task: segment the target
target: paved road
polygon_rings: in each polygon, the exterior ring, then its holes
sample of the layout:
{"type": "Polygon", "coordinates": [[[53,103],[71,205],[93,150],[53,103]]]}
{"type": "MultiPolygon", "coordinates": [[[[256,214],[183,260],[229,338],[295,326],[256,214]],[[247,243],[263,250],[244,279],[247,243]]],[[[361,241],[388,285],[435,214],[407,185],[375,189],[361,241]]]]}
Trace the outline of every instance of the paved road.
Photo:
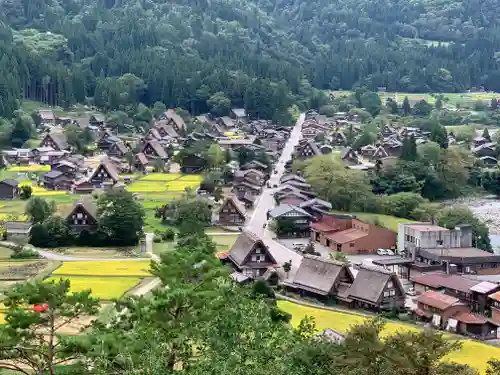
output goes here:
{"type": "MultiPolygon", "coordinates": [[[[302,259],[301,255],[282,245],[273,239],[274,234],[266,228],[265,230],[263,226],[267,221],[267,211],[273,208],[275,205],[273,194],[276,189],[264,187],[263,191],[258,201],[253,214],[246,226],[247,230],[252,232],[263,238],[264,241],[279,264],[292,260],[292,269],[290,273],[292,276],[300,264],[302,259]]],[[[295,146],[299,142],[301,135],[301,129],[305,118],[305,114],[301,114],[283,150],[277,165],[276,166],[277,174],[272,174],[269,181],[270,186],[279,185],[279,181],[285,170],[285,163],[290,160],[295,146]]]]}

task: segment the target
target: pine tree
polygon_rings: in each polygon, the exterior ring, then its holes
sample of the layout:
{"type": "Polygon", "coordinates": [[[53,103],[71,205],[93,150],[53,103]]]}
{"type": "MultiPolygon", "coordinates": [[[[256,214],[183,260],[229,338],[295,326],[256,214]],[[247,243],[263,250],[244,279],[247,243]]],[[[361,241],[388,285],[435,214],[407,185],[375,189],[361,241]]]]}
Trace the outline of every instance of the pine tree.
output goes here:
{"type": "Polygon", "coordinates": [[[403,111],[404,115],[404,116],[408,116],[411,112],[411,108],[408,97],[406,95],[405,97],[402,106],[403,111]]]}
{"type": "Polygon", "coordinates": [[[491,142],[491,138],[489,132],[487,128],[486,127],[483,131],[482,137],[489,141],[490,142],[491,142]]]}
{"type": "Polygon", "coordinates": [[[435,108],[439,110],[441,110],[443,106],[442,100],[440,95],[436,100],[435,104],[435,108]]]}

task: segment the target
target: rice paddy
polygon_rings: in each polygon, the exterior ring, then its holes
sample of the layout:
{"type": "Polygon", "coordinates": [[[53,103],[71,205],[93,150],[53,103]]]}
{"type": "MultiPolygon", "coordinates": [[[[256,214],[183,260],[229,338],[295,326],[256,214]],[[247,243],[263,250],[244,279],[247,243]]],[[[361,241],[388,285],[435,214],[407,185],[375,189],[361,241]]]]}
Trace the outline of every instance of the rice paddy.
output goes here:
{"type": "MultiPolygon", "coordinates": [[[[105,278],[93,276],[88,277],[82,276],[71,276],[62,278],[70,279],[70,292],[78,292],[90,289],[92,293],[92,296],[105,300],[109,300],[122,297],[126,292],[137,285],[142,279],[135,277],[115,277],[105,278]]],[[[46,281],[57,281],[62,277],[51,277],[46,281]]]]}
{"type": "MultiPolygon", "coordinates": [[[[300,305],[285,301],[278,301],[278,306],[285,311],[292,314],[292,325],[297,326],[305,316],[309,316],[314,317],[317,330],[323,330],[329,328],[343,333],[347,332],[352,326],[365,322],[366,318],[358,315],[340,312],[324,310],[300,305]]],[[[500,348],[469,340],[462,340],[462,348],[458,351],[450,354],[444,359],[468,365],[476,369],[483,374],[485,373],[487,361],[492,358],[500,358],[500,348]]],[[[384,334],[389,334],[402,331],[413,330],[418,330],[414,326],[389,322],[385,326],[384,334]]]]}
{"type": "Polygon", "coordinates": [[[49,172],[51,168],[49,165],[23,165],[21,166],[13,166],[7,169],[7,172],[49,172]]]}
{"type": "Polygon", "coordinates": [[[106,277],[111,276],[146,277],[152,275],[149,273],[150,261],[137,261],[133,260],[127,261],[120,260],[118,261],[80,261],[66,262],[51,274],[54,275],[77,276],[102,276],[106,277]]]}
{"type": "Polygon", "coordinates": [[[150,193],[173,192],[184,192],[186,188],[195,189],[199,186],[203,178],[201,175],[183,175],[173,173],[175,174],[149,174],[130,184],[127,188],[128,191],[138,193],[150,193]]]}

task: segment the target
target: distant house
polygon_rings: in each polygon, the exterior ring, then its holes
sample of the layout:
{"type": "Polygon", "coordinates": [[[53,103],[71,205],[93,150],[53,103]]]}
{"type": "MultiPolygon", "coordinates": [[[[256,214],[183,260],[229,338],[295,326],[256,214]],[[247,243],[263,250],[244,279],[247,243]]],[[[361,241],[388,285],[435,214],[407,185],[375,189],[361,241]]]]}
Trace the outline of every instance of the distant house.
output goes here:
{"type": "Polygon", "coordinates": [[[1,181],[0,182],[0,200],[11,200],[17,198],[19,194],[19,183],[17,180],[11,179],[5,179],[1,181]]]}
{"type": "Polygon", "coordinates": [[[68,176],[63,172],[59,170],[53,170],[44,174],[42,180],[45,188],[53,190],[70,190],[72,183],[72,178],[68,176]]]}
{"type": "Polygon", "coordinates": [[[349,268],[348,264],[312,255],[304,255],[301,263],[295,275],[292,280],[287,280],[282,284],[287,288],[299,291],[301,295],[310,296],[321,299],[327,299],[333,297],[342,296],[354,281],[354,277],[349,268]]]}
{"type": "Polygon", "coordinates": [[[207,165],[207,161],[199,154],[189,154],[183,161],[180,169],[182,173],[197,173],[201,171],[207,165]]]}
{"type": "Polygon", "coordinates": [[[276,194],[275,197],[277,204],[286,204],[299,206],[303,203],[311,199],[310,198],[310,197],[301,193],[298,191],[292,191],[281,194],[276,194]]]}
{"type": "Polygon", "coordinates": [[[164,160],[168,159],[168,156],[165,150],[161,144],[157,141],[156,141],[151,140],[146,142],[142,149],[142,153],[148,157],[148,158],[155,159],[160,159],[164,160]]]}
{"type": "Polygon", "coordinates": [[[388,157],[389,155],[388,153],[382,145],[381,145],[377,147],[377,148],[374,152],[371,158],[374,160],[379,160],[388,157]]]}
{"type": "Polygon", "coordinates": [[[263,241],[254,234],[244,230],[238,237],[228,254],[228,259],[236,269],[239,272],[245,276],[252,278],[258,278],[263,276],[270,268],[274,268],[276,265],[276,261],[263,241]]]}
{"type": "Polygon", "coordinates": [[[130,151],[129,150],[127,146],[121,140],[119,141],[114,143],[110,145],[107,152],[106,152],[108,156],[113,156],[121,158],[125,156],[125,154],[130,151]]]}
{"type": "Polygon", "coordinates": [[[32,226],[32,222],[26,222],[8,221],[4,223],[5,234],[4,235],[6,240],[12,240],[14,239],[27,242],[29,238],[30,233],[32,226]]]}
{"type": "Polygon", "coordinates": [[[240,226],[244,224],[246,219],[246,213],[244,208],[241,204],[236,197],[232,196],[225,199],[218,211],[218,222],[223,225],[230,226],[240,226]]]}
{"type": "Polygon", "coordinates": [[[319,220],[311,224],[311,239],[334,251],[339,251],[352,254],[363,253],[374,253],[379,248],[383,248],[388,249],[395,248],[397,240],[396,233],[388,229],[377,226],[377,225],[364,222],[348,215],[323,214],[319,220]]]}
{"type": "Polygon", "coordinates": [[[89,125],[97,127],[101,127],[104,126],[105,122],[105,116],[102,114],[94,114],[90,116],[89,121],[89,125]]]}
{"type": "Polygon", "coordinates": [[[479,339],[497,339],[498,324],[493,320],[489,320],[484,317],[472,313],[469,309],[467,305],[463,303],[457,298],[434,291],[430,290],[417,297],[417,307],[414,313],[425,321],[430,321],[436,327],[449,330],[479,339]]]}
{"type": "Polygon", "coordinates": [[[343,334],[337,331],[328,328],[316,334],[316,337],[329,341],[329,342],[339,344],[345,341],[345,334],[343,334]]]}
{"type": "Polygon", "coordinates": [[[261,162],[257,160],[253,160],[251,161],[246,163],[241,166],[240,167],[241,170],[245,170],[252,169],[260,170],[262,172],[266,172],[268,168],[268,165],[261,162]]]}
{"type": "Polygon", "coordinates": [[[39,117],[40,115],[41,121],[42,123],[48,125],[55,125],[55,116],[52,110],[48,109],[42,109],[38,111],[39,117]]]}
{"type": "Polygon", "coordinates": [[[265,176],[263,172],[255,169],[249,169],[245,170],[239,170],[235,172],[234,177],[236,182],[240,182],[246,180],[251,183],[257,185],[262,186],[264,182],[265,176]]]}
{"type": "Polygon", "coordinates": [[[109,132],[104,132],[101,136],[97,142],[97,147],[101,150],[106,151],[110,149],[114,144],[120,142],[121,140],[117,137],[109,132]]]}
{"type": "Polygon", "coordinates": [[[52,165],[52,170],[55,171],[59,171],[68,176],[73,177],[74,177],[78,170],[78,166],[71,162],[66,160],[62,160],[58,162],[57,163],[57,164],[52,165]]]}
{"type": "Polygon", "coordinates": [[[97,207],[95,202],[90,197],[79,200],[75,203],[70,213],[66,217],[66,222],[73,232],[79,233],[84,230],[91,232],[95,232],[97,229],[97,207]]]}
{"type": "Polygon", "coordinates": [[[74,193],[83,194],[90,194],[94,191],[95,187],[87,178],[83,178],[78,180],[73,183],[72,189],[74,193]]]}
{"type": "Polygon", "coordinates": [[[249,194],[255,196],[259,195],[260,194],[262,190],[261,186],[252,183],[247,181],[242,181],[240,182],[236,182],[233,187],[233,190],[236,194],[239,197],[243,195],[249,194]]]}
{"type": "Polygon", "coordinates": [[[231,117],[235,119],[237,123],[244,121],[247,119],[247,114],[244,108],[234,108],[232,109],[231,110],[231,117]]]}
{"type": "Polygon", "coordinates": [[[360,152],[363,157],[367,157],[371,158],[377,149],[377,147],[373,145],[369,144],[362,147],[361,146],[360,152]]]}
{"type": "Polygon", "coordinates": [[[333,149],[332,146],[325,144],[324,144],[319,147],[319,148],[322,154],[324,154],[324,155],[332,153],[333,149]]]}
{"type": "Polygon", "coordinates": [[[235,127],[235,125],[233,121],[230,117],[224,116],[219,118],[216,121],[217,124],[222,127],[221,129],[222,131],[231,130],[235,127]]]}
{"type": "Polygon", "coordinates": [[[186,131],[186,125],[183,119],[180,115],[176,113],[175,109],[168,109],[164,114],[160,115],[160,120],[168,120],[168,124],[173,126],[173,127],[177,133],[186,131]]]}
{"type": "Polygon", "coordinates": [[[347,163],[352,164],[359,164],[359,158],[355,151],[350,147],[346,147],[342,150],[341,155],[341,160],[347,163]]]}
{"type": "Polygon", "coordinates": [[[321,155],[323,154],[314,141],[314,140],[310,139],[298,145],[296,149],[295,154],[297,158],[308,158],[321,155]]]}
{"type": "Polygon", "coordinates": [[[488,156],[496,158],[497,156],[496,143],[492,142],[487,142],[489,143],[485,143],[473,148],[472,151],[475,156],[479,158],[481,157],[488,156]]]}
{"type": "Polygon", "coordinates": [[[291,223],[290,230],[286,233],[279,233],[282,237],[283,235],[297,237],[308,237],[310,233],[310,224],[312,220],[312,216],[306,211],[299,207],[288,204],[281,204],[268,212],[269,217],[275,220],[285,219],[291,223]]]}
{"type": "Polygon", "coordinates": [[[103,158],[97,168],[94,170],[89,179],[89,181],[93,186],[98,187],[104,187],[113,185],[119,181],[119,174],[115,167],[112,163],[108,158],[103,158]]]}
{"type": "Polygon", "coordinates": [[[50,147],[58,151],[68,150],[69,149],[69,145],[67,141],[66,136],[62,133],[47,133],[40,143],[40,147],[50,147]]]}
{"type": "Polygon", "coordinates": [[[495,157],[489,156],[483,156],[478,159],[487,167],[498,167],[498,161],[495,157]]]}
{"type": "Polygon", "coordinates": [[[405,291],[396,273],[377,267],[371,267],[361,266],[352,284],[344,295],[349,301],[350,307],[361,308],[378,311],[383,310],[402,309],[405,304],[406,295],[405,291]]]}
{"type": "Polygon", "coordinates": [[[347,139],[344,133],[340,131],[337,131],[333,133],[332,137],[332,141],[334,145],[341,145],[343,146],[347,144],[347,139]]]}
{"type": "Polygon", "coordinates": [[[135,156],[135,162],[134,166],[136,170],[142,171],[146,170],[146,168],[148,164],[148,160],[144,153],[137,153],[135,156]]]}

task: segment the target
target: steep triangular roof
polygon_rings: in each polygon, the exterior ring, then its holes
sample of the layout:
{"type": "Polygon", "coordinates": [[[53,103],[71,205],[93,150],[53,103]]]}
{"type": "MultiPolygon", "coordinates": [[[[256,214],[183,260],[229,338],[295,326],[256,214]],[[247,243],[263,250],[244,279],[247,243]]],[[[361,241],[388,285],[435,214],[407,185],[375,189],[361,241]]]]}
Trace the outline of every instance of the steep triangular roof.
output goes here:
{"type": "Polygon", "coordinates": [[[86,211],[94,220],[97,220],[97,206],[95,201],[90,197],[85,197],[74,203],[72,210],[65,218],[70,219],[73,214],[78,209],[82,209],[86,211]]]}
{"type": "Polygon", "coordinates": [[[90,180],[92,180],[96,175],[101,168],[107,171],[107,172],[113,180],[115,183],[119,181],[119,174],[118,172],[111,161],[108,157],[104,157],[106,158],[101,159],[101,161],[97,168],[95,169],[89,179],[90,180]]]}
{"type": "Polygon", "coordinates": [[[400,292],[404,297],[405,293],[401,282],[395,273],[389,271],[378,267],[361,266],[360,270],[359,270],[353,283],[346,294],[351,298],[375,304],[379,301],[388,282],[392,280],[394,287],[399,289],[400,292]]]}
{"type": "Polygon", "coordinates": [[[228,257],[235,265],[240,266],[244,265],[254,250],[258,246],[263,248],[272,263],[276,263],[275,259],[269,251],[268,247],[264,244],[262,240],[253,233],[245,230],[238,237],[236,241],[229,252],[228,257]]]}
{"type": "Polygon", "coordinates": [[[230,205],[236,209],[239,214],[243,217],[245,217],[246,213],[245,209],[235,196],[229,196],[224,200],[219,209],[219,213],[226,205],[230,205]]]}

